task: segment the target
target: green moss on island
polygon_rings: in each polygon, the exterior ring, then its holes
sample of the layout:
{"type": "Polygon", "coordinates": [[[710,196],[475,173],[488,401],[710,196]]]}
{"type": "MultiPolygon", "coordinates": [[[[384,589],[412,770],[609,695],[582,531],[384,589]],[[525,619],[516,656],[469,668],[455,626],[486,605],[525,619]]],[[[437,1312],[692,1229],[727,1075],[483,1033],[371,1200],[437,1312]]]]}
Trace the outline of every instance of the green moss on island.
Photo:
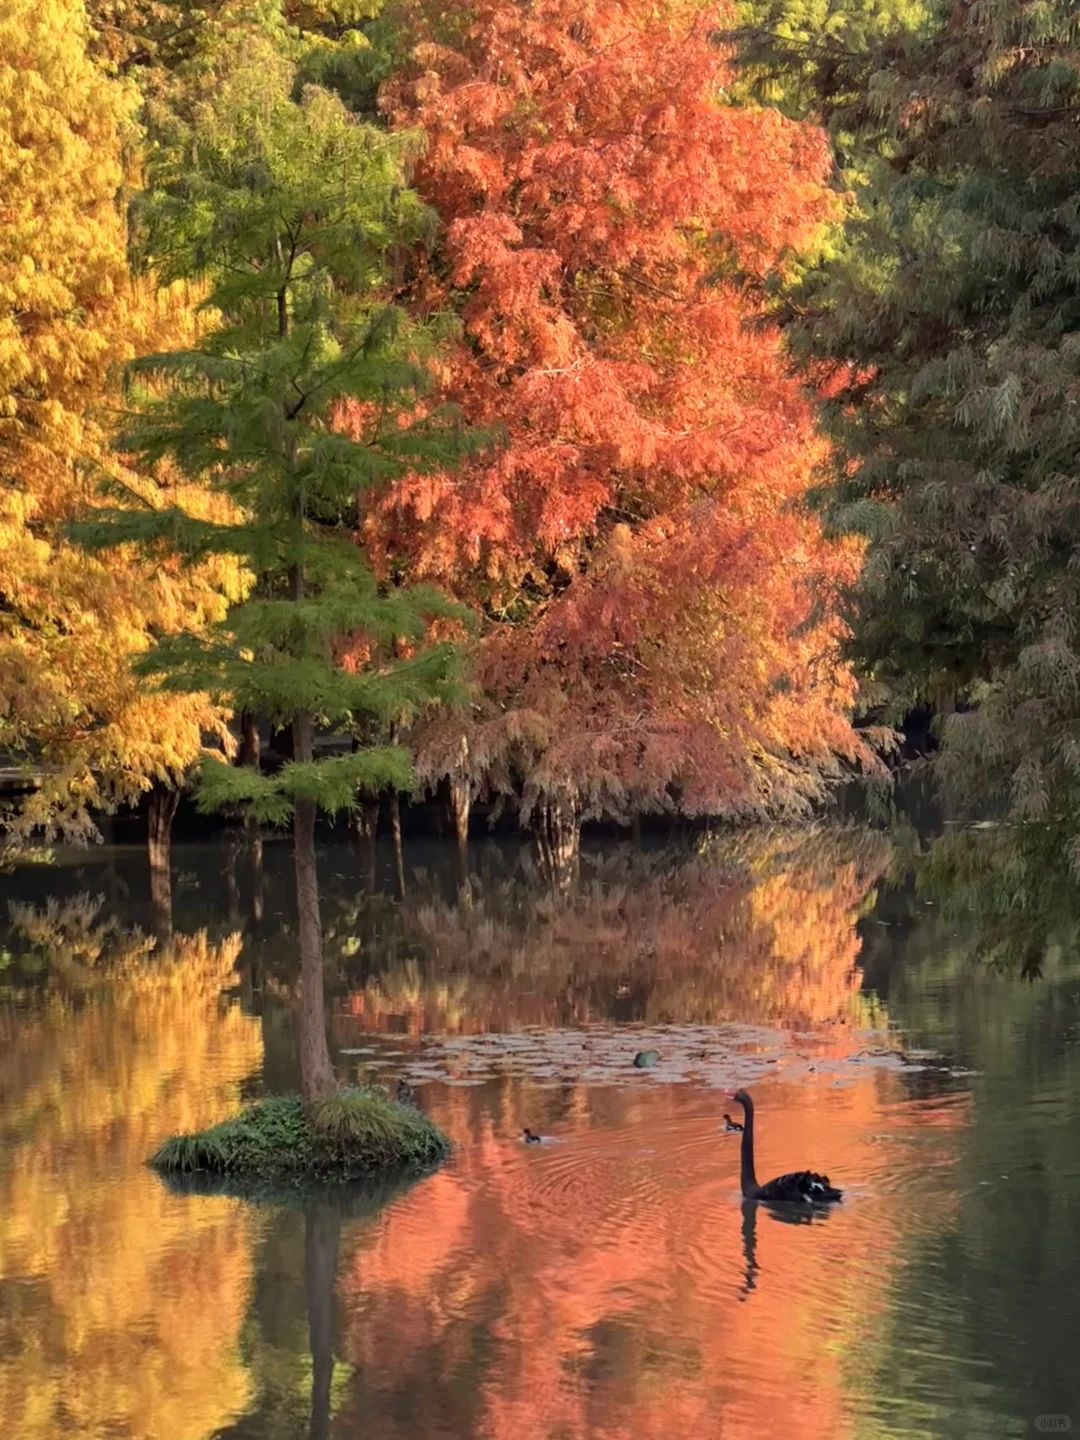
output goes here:
{"type": "Polygon", "coordinates": [[[150,1165],[166,1176],[214,1176],[238,1185],[302,1187],[365,1181],[382,1175],[417,1173],[435,1168],[450,1152],[449,1141],[432,1121],[412,1107],[393,1102],[378,1090],[344,1088],[308,1109],[298,1095],[265,1098],[254,1103],[239,1114],[202,1132],[169,1137],[150,1159],[150,1165]]]}

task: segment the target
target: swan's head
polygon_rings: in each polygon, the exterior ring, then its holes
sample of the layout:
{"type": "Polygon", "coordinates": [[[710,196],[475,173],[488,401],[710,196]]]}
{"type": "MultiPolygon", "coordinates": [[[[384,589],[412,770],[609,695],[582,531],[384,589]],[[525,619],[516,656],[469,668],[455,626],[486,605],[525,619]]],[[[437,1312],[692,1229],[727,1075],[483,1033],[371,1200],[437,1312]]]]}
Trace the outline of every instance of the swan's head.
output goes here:
{"type": "Polygon", "coordinates": [[[729,1095],[730,1099],[746,1108],[752,1104],[749,1094],[745,1090],[741,1089],[729,1095]]]}

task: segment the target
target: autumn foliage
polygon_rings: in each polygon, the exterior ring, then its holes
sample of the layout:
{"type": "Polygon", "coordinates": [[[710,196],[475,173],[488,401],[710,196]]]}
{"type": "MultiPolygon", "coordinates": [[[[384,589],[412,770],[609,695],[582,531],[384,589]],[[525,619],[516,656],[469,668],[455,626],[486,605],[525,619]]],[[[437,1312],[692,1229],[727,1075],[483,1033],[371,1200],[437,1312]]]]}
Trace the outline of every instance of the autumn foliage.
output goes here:
{"type": "MultiPolygon", "coordinates": [[[[427,736],[429,774],[465,763],[473,783],[522,794],[526,810],[557,795],[581,814],[667,807],[733,813],[801,806],[840,757],[860,755],[846,717],[854,686],[836,651],[842,632],[829,603],[833,588],[856,572],[858,548],[828,540],[800,503],[823,453],[806,396],[788,369],[777,333],[759,325],[747,280],[763,276],[813,240],[830,210],[824,137],[777,114],[723,103],[729,65],[710,37],[715,16],[693,0],[672,0],[647,8],[605,0],[478,1],[449,19],[440,7],[407,0],[401,18],[415,41],[411,64],[384,87],[383,104],[394,126],[423,129],[427,145],[413,179],[443,221],[442,244],[417,256],[406,290],[416,310],[457,309],[464,327],[446,362],[443,391],[474,424],[503,427],[505,441],[457,471],[398,481],[366,515],[366,539],[382,562],[437,580],[481,608],[489,623],[475,672],[483,698],[464,730],[456,718],[427,736]]],[[[360,426],[363,412],[346,407],[345,423],[360,426]]]]}
{"type": "Polygon", "coordinates": [[[109,424],[121,402],[120,369],[136,352],[192,332],[193,297],[179,286],[161,290],[130,275],[126,255],[126,223],[117,197],[134,181],[129,146],[135,136],[134,97],[129,88],[101,73],[86,54],[86,16],[77,0],[20,1],[0,14],[0,488],[0,752],[45,764],[45,781],[20,816],[23,833],[39,824],[80,837],[92,830],[88,813],[136,799],[155,780],[176,781],[200,753],[205,734],[222,729],[221,712],[203,695],[166,699],[137,682],[129,662],[155,635],[205,624],[242,587],[236,564],[226,558],[190,570],[125,550],[108,565],[70,544],[64,527],[83,510],[100,504],[100,466],[107,465],[129,504],[159,506],[163,496],[202,514],[212,502],[204,493],[164,475],[135,474],[108,452],[109,424]]]}

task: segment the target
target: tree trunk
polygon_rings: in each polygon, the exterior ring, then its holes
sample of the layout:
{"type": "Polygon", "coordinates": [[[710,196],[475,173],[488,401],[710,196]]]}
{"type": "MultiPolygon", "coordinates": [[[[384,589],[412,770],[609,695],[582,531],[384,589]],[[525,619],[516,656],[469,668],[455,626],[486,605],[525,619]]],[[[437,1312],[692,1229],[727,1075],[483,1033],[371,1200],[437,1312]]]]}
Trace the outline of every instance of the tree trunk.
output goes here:
{"type": "Polygon", "coordinates": [[[561,793],[555,796],[545,796],[538,804],[533,814],[532,829],[536,859],[541,873],[547,882],[559,890],[569,889],[577,875],[580,850],[580,823],[576,806],[568,796],[561,793]]]}
{"type": "Polygon", "coordinates": [[[253,712],[244,710],[239,713],[240,741],[236,758],[236,764],[258,770],[260,766],[261,744],[257,720],[253,712]]]}
{"type": "Polygon", "coordinates": [[[333,1321],[335,1282],[340,1240],[341,1213],[329,1203],[309,1204],[305,1213],[304,1277],[309,1331],[309,1346],[312,1359],[312,1383],[309,1440],[328,1440],[330,1429],[333,1374],[334,1370],[333,1321]]]}
{"type": "Polygon", "coordinates": [[[389,807],[395,866],[395,874],[396,888],[398,898],[403,900],[405,896],[405,876],[403,858],[400,804],[398,793],[392,792],[389,798],[389,807]]]}
{"type": "MultiPolygon", "coordinates": [[[[239,719],[241,738],[237,756],[237,764],[259,771],[261,758],[261,742],[257,719],[252,711],[240,711],[239,719]]],[[[244,816],[245,843],[251,854],[256,873],[256,918],[261,920],[262,902],[261,888],[262,862],[262,838],[258,823],[249,813],[244,816]]]]}
{"type": "MultiPolygon", "coordinates": [[[[294,853],[301,961],[300,1062],[302,1095],[309,1104],[332,1092],[336,1086],[327,1043],[320,908],[315,850],[316,807],[312,800],[297,800],[294,814],[294,853]]],[[[312,716],[302,712],[293,721],[294,753],[299,764],[312,759],[312,716]]]]}
{"type": "Polygon", "coordinates": [[[148,792],[147,815],[147,838],[148,856],[151,872],[160,871],[168,873],[170,865],[171,841],[171,829],[180,799],[180,791],[178,787],[155,781],[148,792]]]}

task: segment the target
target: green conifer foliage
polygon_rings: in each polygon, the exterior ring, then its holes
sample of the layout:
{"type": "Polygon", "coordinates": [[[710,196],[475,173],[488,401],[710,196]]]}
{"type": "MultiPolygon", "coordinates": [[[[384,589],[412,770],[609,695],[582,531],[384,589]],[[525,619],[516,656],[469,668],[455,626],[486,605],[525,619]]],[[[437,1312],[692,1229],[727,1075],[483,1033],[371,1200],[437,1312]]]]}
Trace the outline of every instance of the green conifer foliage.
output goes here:
{"type": "Polygon", "coordinates": [[[401,178],[408,142],[358,123],[325,91],[310,87],[294,100],[294,69],[272,36],[253,28],[217,58],[217,86],[198,106],[173,153],[162,151],[141,221],[145,254],[162,278],[197,275],[209,282],[207,307],[219,320],[199,348],[146,356],[131,371],[144,393],[116,446],[150,468],[165,460],[226,498],[233,518],[202,520],[179,506],[95,512],[76,532],[93,549],[126,543],[195,560],[218,554],[241,556],[255,581],[249,596],[208,633],[173,636],[140,662],[167,690],[208,692],[230,706],[256,712],[293,731],[293,759],[272,777],[209,758],[199,774],[199,803],[208,809],[240,803],[263,821],[294,823],[302,962],[301,1064],[304,1094],[309,1101],[333,1087],[323,1019],[321,937],[314,845],[315,810],[339,811],[353,805],[358,790],[409,786],[409,756],[394,745],[317,759],[312,742],[318,726],[359,732],[373,720],[387,727],[457,693],[453,649],[424,641],[432,619],[451,612],[436,593],[377,583],[354,540],[366,487],[405,471],[447,463],[465,443],[452,418],[419,404],[427,379],[424,358],[433,336],[407,321],[381,298],[389,249],[416,238],[428,217],[401,178]],[[334,431],[333,411],[345,396],[367,407],[371,422],[359,441],[334,431]],[[339,663],[341,638],[352,637],[351,663],[339,663]]]}

